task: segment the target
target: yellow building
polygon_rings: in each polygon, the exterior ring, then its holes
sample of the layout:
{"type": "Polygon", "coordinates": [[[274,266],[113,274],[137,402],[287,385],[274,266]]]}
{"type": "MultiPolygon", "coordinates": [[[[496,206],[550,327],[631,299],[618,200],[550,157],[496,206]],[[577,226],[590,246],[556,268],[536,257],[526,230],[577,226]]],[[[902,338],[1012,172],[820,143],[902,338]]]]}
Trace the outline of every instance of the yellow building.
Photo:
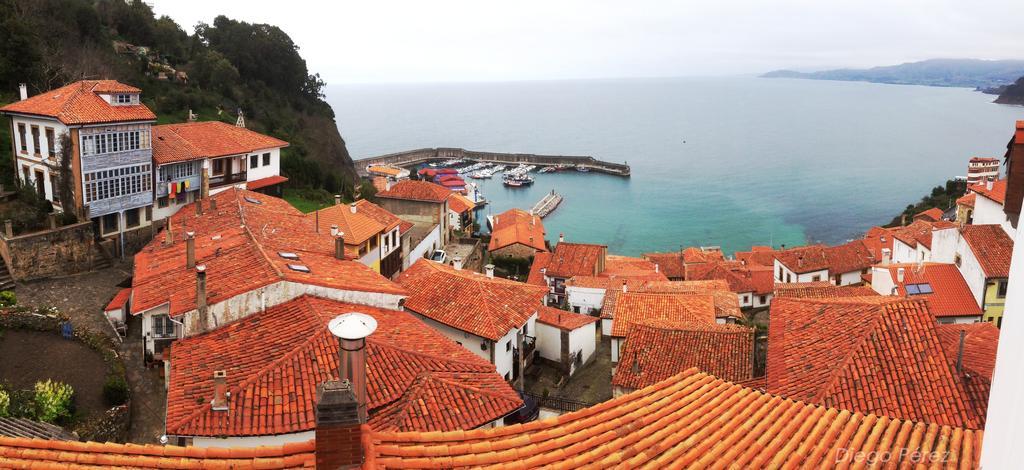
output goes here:
{"type": "Polygon", "coordinates": [[[985,289],[983,299],[984,321],[995,323],[997,326],[1001,326],[1002,317],[1005,303],[1008,280],[1004,278],[1000,279],[986,279],[985,289]]]}
{"type": "Polygon", "coordinates": [[[401,270],[402,261],[401,236],[402,221],[396,216],[377,205],[365,200],[346,205],[341,203],[339,198],[334,205],[305,215],[316,220],[317,228],[322,232],[331,230],[335,226],[344,239],[346,253],[360,262],[390,279],[401,270]]]}

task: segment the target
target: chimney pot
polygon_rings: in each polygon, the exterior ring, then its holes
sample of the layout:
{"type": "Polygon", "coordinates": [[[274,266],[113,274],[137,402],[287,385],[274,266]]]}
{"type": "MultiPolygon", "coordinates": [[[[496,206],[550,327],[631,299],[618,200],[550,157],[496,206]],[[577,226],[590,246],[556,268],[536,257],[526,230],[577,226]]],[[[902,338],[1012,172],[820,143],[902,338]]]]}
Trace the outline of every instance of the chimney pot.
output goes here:
{"type": "Polygon", "coordinates": [[[186,265],[188,269],[196,268],[195,245],[195,233],[190,231],[186,233],[186,265]]]}
{"type": "Polygon", "coordinates": [[[26,100],[28,97],[27,85],[24,83],[20,83],[19,86],[19,90],[20,100],[26,100]]]}
{"type": "Polygon", "coordinates": [[[627,293],[628,289],[626,280],[623,280],[622,283],[622,291],[623,293],[627,293]]]}
{"type": "Polygon", "coordinates": [[[197,312],[199,316],[199,325],[201,332],[207,331],[207,274],[205,265],[201,265],[195,266],[196,272],[196,300],[197,312]]]}
{"type": "Polygon", "coordinates": [[[338,225],[333,225],[332,224],[330,233],[332,237],[337,237],[339,232],[339,228],[338,225]]]}
{"type": "Polygon", "coordinates": [[[487,264],[486,266],[485,264],[485,273],[488,278],[493,278],[494,276],[495,265],[491,264],[487,264]]]}
{"type": "Polygon", "coordinates": [[[218,370],[213,372],[214,390],[214,396],[211,404],[213,411],[224,411],[228,410],[226,378],[227,374],[225,370],[218,370]]]}
{"type": "Polygon", "coordinates": [[[457,270],[461,270],[463,266],[463,259],[459,256],[457,256],[452,259],[452,263],[453,267],[457,270]]]}
{"type": "Polygon", "coordinates": [[[905,270],[902,266],[897,269],[897,282],[902,283],[904,282],[905,276],[905,270]]]}
{"type": "Polygon", "coordinates": [[[564,242],[564,233],[560,233],[559,236],[559,243],[564,242]]]}
{"type": "Polygon", "coordinates": [[[986,184],[986,189],[989,190],[993,189],[993,180],[991,179],[987,179],[986,184]]]}
{"type": "Polygon", "coordinates": [[[203,213],[202,203],[202,199],[196,199],[195,201],[195,205],[196,215],[202,215],[203,213]]]}
{"type": "Polygon", "coordinates": [[[340,205],[342,202],[342,196],[339,194],[335,194],[334,197],[335,205],[340,205]]]}
{"type": "Polygon", "coordinates": [[[339,375],[342,380],[350,383],[357,403],[359,422],[365,424],[367,417],[366,363],[365,348],[365,338],[371,335],[377,328],[377,321],[371,316],[356,312],[350,312],[336,317],[329,322],[328,329],[339,340],[339,375]]]}
{"type": "Polygon", "coordinates": [[[209,202],[210,209],[211,211],[215,211],[217,209],[216,200],[211,198],[209,202]]]}
{"type": "Polygon", "coordinates": [[[350,204],[350,210],[353,214],[357,213],[357,206],[355,203],[351,203],[353,204],[350,204]]]}
{"type": "Polygon", "coordinates": [[[891,261],[891,250],[887,248],[883,248],[882,251],[882,259],[881,263],[884,267],[885,266],[889,265],[891,261]]]}
{"type": "Polygon", "coordinates": [[[343,260],[345,259],[344,248],[344,236],[342,232],[338,232],[337,236],[334,238],[335,244],[335,255],[336,259],[343,260]]]}

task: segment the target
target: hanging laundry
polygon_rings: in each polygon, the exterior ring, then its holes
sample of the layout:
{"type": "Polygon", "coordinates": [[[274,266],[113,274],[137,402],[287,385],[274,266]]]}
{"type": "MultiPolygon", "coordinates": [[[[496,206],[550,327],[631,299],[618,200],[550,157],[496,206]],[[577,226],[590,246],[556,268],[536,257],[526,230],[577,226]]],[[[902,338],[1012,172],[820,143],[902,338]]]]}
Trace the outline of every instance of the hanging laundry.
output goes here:
{"type": "Polygon", "coordinates": [[[172,199],[176,197],[176,191],[175,193],[176,185],[172,182],[168,184],[168,189],[169,197],[172,199]]]}
{"type": "Polygon", "coordinates": [[[185,180],[184,182],[184,186],[187,191],[190,187],[190,180],[185,180]]]}

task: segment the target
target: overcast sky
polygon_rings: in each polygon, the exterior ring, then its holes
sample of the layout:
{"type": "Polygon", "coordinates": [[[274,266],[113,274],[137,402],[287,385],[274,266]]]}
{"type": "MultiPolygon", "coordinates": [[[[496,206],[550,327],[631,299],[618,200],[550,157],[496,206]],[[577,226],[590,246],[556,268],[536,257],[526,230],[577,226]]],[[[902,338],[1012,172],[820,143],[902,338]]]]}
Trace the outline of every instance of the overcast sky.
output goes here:
{"type": "Polygon", "coordinates": [[[1024,59],[1024,32],[1019,23],[1024,16],[1024,0],[833,0],[657,1],[635,0],[396,1],[376,0],[329,2],[246,0],[155,0],[156,13],[169,15],[191,34],[197,22],[210,22],[219,13],[243,21],[278,25],[294,39],[312,72],[319,72],[328,84],[394,82],[473,81],[748,74],[783,68],[806,70],[851,66],[864,67],[943,57],[1006,58],[1024,59]]]}

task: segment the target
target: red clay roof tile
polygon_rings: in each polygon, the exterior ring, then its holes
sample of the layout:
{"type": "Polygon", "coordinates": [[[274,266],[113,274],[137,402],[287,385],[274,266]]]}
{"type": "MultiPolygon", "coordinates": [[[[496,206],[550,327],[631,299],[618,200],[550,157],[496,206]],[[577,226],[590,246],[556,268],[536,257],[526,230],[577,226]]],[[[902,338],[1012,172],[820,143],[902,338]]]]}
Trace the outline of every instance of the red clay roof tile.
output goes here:
{"type": "Polygon", "coordinates": [[[813,298],[820,299],[853,297],[870,297],[880,295],[868,286],[837,286],[825,281],[819,282],[789,283],[780,283],[775,285],[775,296],[778,298],[813,298]]]}
{"type": "Polygon", "coordinates": [[[516,393],[495,371],[494,366],[443,336],[408,313],[303,296],[204,334],[176,341],[171,347],[171,366],[167,412],[167,430],[169,434],[189,436],[246,436],[282,434],[309,431],[315,427],[314,407],[317,384],[337,378],[338,341],[325,327],[332,317],[355,310],[375,317],[379,329],[367,339],[367,378],[369,423],[374,429],[431,431],[478,428],[513,411],[523,404],[516,393]],[[214,370],[226,370],[230,399],[227,411],[214,411],[209,404],[213,389],[212,374],[214,370]]]}
{"type": "Polygon", "coordinates": [[[481,274],[421,259],[399,275],[398,282],[408,290],[409,294],[405,301],[404,308],[444,324],[486,339],[498,340],[514,329],[522,327],[541,307],[547,288],[495,277],[491,278],[481,274]]]}
{"type": "Polygon", "coordinates": [[[129,300],[132,290],[131,288],[121,288],[117,293],[104,309],[105,313],[106,312],[123,308],[129,300]]]}
{"type": "Polygon", "coordinates": [[[562,330],[571,331],[599,321],[598,317],[571,312],[551,307],[543,306],[538,312],[538,322],[558,328],[562,330]]]}
{"type": "Polygon", "coordinates": [[[512,208],[494,217],[488,251],[493,251],[516,244],[521,244],[539,251],[547,251],[545,240],[545,230],[540,217],[520,209],[512,208]]]}
{"type": "Polygon", "coordinates": [[[887,453],[893,457],[887,464],[914,465],[933,450],[966,467],[977,467],[983,432],[897,420],[812,405],[754,391],[691,369],[646,388],[579,411],[544,420],[485,430],[438,433],[407,433],[373,432],[367,439],[365,468],[462,468],[466,467],[529,468],[544,466],[559,469],[588,467],[659,468],[824,468],[854,464],[853,457],[887,453]]]}
{"type": "Polygon", "coordinates": [[[897,289],[897,295],[914,299],[923,299],[928,302],[930,311],[937,317],[974,316],[980,316],[982,311],[959,269],[953,264],[930,263],[912,264],[892,264],[888,267],[891,278],[897,289]],[[906,288],[907,284],[920,284],[925,282],[931,286],[932,293],[908,295],[906,288]],[[898,281],[898,272],[901,267],[904,273],[903,283],[898,281]]]}
{"type": "Polygon", "coordinates": [[[376,194],[377,197],[396,199],[416,200],[442,203],[446,201],[451,191],[444,187],[427,181],[409,180],[402,180],[392,185],[391,189],[376,194]]]}
{"type": "Polygon", "coordinates": [[[267,149],[285,147],[289,145],[287,142],[244,128],[217,121],[203,121],[158,125],[152,127],[153,158],[157,165],[242,154],[267,149]]]}
{"type": "Polygon", "coordinates": [[[613,373],[612,385],[629,389],[639,389],[649,386],[694,367],[702,371],[733,382],[752,379],[754,330],[744,326],[715,324],[678,327],[670,323],[654,321],[634,324],[627,335],[619,364],[613,373]]]}
{"type": "Polygon", "coordinates": [[[111,80],[83,80],[19,101],[14,102],[0,108],[0,112],[52,117],[67,125],[140,121],[156,121],[156,116],[149,108],[142,104],[132,105],[112,105],[98,95],[102,93],[140,93],[139,89],[111,80]]]}
{"type": "Polygon", "coordinates": [[[616,292],[611,337],[626,337],[634,324],[643,323],[654,321],[673,322],[679,326],[694,325],[709,325],[715,323],[716,315],[713,296],[708,294],[670,293],[616,292]]]}
{"type": "Polygon", "coordinates": [[[933,222],[941,220],[943,213],[942,209],[938,208],[931,208],[920,212],[914,215],[914,219],[917,220],[919,219],[933,222]]]}
{"type": "Polygon", "coordinates": [[[842,299],[776,299],[771,307],[767,360],[767,390],[788,398],[901,419],[912,419],[932,423],[976,429],[983,427],[985,417],[971,401],[961,379],[953,371],[938,338],[935,318],[928,309],[927,302],[879,296],[842,299]]]}
{"type": "Polygon", "coordinates": [[[985,197],[1001,205],[1005,202],[1007,187],[1007,179],[1003,178],[992,182],[992,189],[988,188],[986,183],[979,183],[968,187],[968,191],[985,197]]]}
{"type": "Polygon", "coordinates": [[[963,227],[961,232],[964,239],[970,247],[982,268],[986,277],[991,278],[1008,278],[1011,257],[1013,250],[1013,241],[1007,234],[1000,225],[992,224],[990,225],[967,225],[963,227]]]}
{"type": "Polygon", "coordinates": [[[564,242],[560,242],[556,246],[550,259],[546,266],[546,274],[550,277],[569,278],[579,275],[590,275],[595,276],[601,273],[607,253],[607,247],[602,245],[564,242]]]}

